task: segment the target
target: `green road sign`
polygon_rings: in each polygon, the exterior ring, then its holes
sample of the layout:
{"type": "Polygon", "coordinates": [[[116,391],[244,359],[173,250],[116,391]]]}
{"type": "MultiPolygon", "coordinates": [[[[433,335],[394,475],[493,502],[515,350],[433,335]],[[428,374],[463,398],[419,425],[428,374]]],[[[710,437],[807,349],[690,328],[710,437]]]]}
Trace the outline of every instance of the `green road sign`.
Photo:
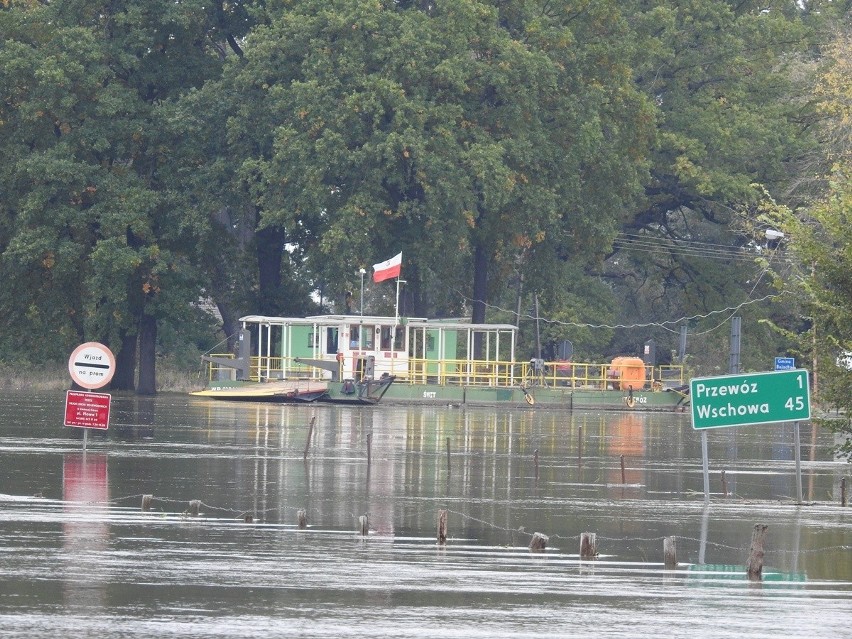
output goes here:
{"type": "Polygon", "coordinates": [[[806,420],[810,419],[809,379],[807,369],[781,371],[700,378],[690,380],[690,387],[693,429],[699,429],[806,420]]]}

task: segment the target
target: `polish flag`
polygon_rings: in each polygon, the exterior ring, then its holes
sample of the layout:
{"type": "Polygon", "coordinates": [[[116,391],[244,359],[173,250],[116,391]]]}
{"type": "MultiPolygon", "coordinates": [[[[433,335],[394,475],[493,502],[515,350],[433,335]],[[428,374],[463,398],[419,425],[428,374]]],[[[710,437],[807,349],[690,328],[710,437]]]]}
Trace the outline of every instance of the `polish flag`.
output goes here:
{"type": "Polygon", "coordinates": [[[401,272],[401,268],[402,252],[383,262],[373,265],[374,272],[373,277],[373,282],[380,282],[389,279],[399,277],[401,272]]]}

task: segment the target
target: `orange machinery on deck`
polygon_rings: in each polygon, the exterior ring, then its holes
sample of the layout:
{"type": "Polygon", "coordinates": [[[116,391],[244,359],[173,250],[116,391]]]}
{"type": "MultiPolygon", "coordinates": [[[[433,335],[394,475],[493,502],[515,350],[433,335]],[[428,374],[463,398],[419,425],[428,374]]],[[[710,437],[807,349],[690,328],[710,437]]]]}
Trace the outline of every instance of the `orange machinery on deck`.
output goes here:
{"type": "Polygon", "coordinates": [[[632,386],[632,390],[637,391],[643,389],[647,381],[645,362],[641,358],[637,357],[620,356],[613,359],[608,372],[608,378],[614,389],[619,390],[629,390],[632,386]]]}

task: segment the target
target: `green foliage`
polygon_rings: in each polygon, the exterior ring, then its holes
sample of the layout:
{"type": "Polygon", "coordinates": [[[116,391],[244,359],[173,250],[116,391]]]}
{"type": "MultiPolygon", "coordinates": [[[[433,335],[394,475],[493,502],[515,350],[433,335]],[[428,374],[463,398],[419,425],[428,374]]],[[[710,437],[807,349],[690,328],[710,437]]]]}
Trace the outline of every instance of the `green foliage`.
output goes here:
{"type": "Polygon", "coordinates": [[[799,257],[804,271],[799,277],[805,314],[811,318],[810,330],[803,335],[804,346],[814,349],[819,368],[817,396],[822,403],[839,411],[839,417],[831,422],[834,427],[848,436],[852,435],[852,394],[849,387],[852,377],[846,364],[847,353],[852,352],[852,237],[849,230],[852,217],[852,171],[847,165],[838,165],[830,181],[830,192],[826,198],[811,208],[806,216],[798,217],[788,213],[782,220],[784,229],[791,236],[791,245],[799,257]]]}
{"type": "Polygon", "coordinates": [[[774,292],[771,278],[761,260],[766,243],[761,229],[744,230],[741,219],[753,215],[764,191],[754,187],[756,182],[775,195],[789,191],[791,175],[818,143],[812,128],[814,106],[800,95],[809,87],[795,79],[799,68],[813,53],[816,19],[795,2],[753,3],[718,0],[681,2],[658,0],[630,2],[628,12],[638,52],[635,62],[636,81],[656,106],[657,135],[644,202],[635,210],[602,270],[620,302],[619,323],[659,323],[660,327],[616,333],[614,344],[619,351],[635,352],[637,338],[654,337],[663,353],[678,348],[677,325],[662,325],[682,317],[691,331],[687,351],[695,355],[695,364],[707,372],[726,372],[730,324],[724,320],[735,313],[743,318],[743,366],[762,370],[777,350],[786,348],[760,323],[761,319],[785,322],[788,311],[769,300],[754,304],[774,292]],[[729,307],[730,313],[714,313],[729,307]]]}
{"type": "Polygon", "coordinates": [[[65,348],[88,338],[104,341],[118,351],[124,335],[134,334],[143,313],[176,324],[186,320],[188,304],[198,299],[197,240],[207,229],[183,215],[183,184],[172,179],[171,166],[180,162],[169,153],[182,132],[172,126],[166,101],[216,75],[222,64],[213,40],[225,21],[226,12],[219,3],[157,1],[108,3],[94,1],[17,5],[0,12],[0,79],[5,93],[0,108],[0,148],[5,159],[2,178],[8,187],[0,209],[3,231],[0,274],[10,285],[4,293],[4,328],[19,335],[19,347],[42,341],[42,334],[20,330],[28,316],[39,330],[61,336],[65,348]]]}
{"type": "MultiPolygon", "coordinates": [[[[339,309],[345,291],[359,291],[359,269],[403,251],[404,306],[411,315],[459,316],[514,323],[514,308],[527,311],[538,296],[544,346],[569,338],[579,358],[634,353],[652,336],[663,354],[676,348],[675,318],[690,318],[695,365],[711,371],[727,361],[727,307],[745,318],[744,366],[752,369],[790,348],[792,335],[813,326],[799,317],[799,305],[815,323],[819,357],[851,347],[845,333],[844,198],[848,197],[848,35],[822,46],[830,27],[844,24],[842,3],[638,0],[582,2],[564,0],[454,1],[330,0],[256,1],[80,0],[73,2],[5,2],[0,10],[0,273],[0,358],[23,352],[56,357],[84,339],[130,344],[142,317],[156,317],[162,350],[177,352],[204,346],[208,319],[196,309],[200,300],[216,302],[230,328],[240,312],[315,313],[317,296],[339,309]],[[798,229],[799,210],[780,219],[802,243],[798,250],[816,269],[803,275],[802,295],[756,305],[785,277],[759,233],[772,215],[761,203],[802,204],[788,195],[805,182],[829,186],[813,167],[838,164],[831,194],[798,229]]],[[[392,309],[392,286],[366,282],[371,311],[392,309]]],[[[535,347],[535,323],[522,320],[522,350],[535,347]]]]}
{"type": "Polygon", "coordinates": [[[242,187],[261,212],[261,224],[282,227],[292,239],[295,229],[307,229],[310,235],[294,238],[300,246],[316,237],[316,250],[306,250],[306,264],[316,280],[352,290],[358,268],[403,250],[408,289],[416,291],[425,308],[452,303],[446,287],[469,292],[473,247],[487,247],[492,295],[499,296],[504,281],[501,274],[546,240],[576,254],[596,251],[601,239],[613,236],[626,201],[639,190],[651,119],[649,106],[631,84],[630,69],[620,61],[619,47],[626,30],[614,2],[599,3],[574,16],[569,3],[530,4],[497,8],[490,3],[467,0],[422,8],[351,1],[293,3],[252,34],[243,60],[234,61],[226,73],[228,92],[236,101],[227,136],[243,160],[237,171],[242,187]]]}

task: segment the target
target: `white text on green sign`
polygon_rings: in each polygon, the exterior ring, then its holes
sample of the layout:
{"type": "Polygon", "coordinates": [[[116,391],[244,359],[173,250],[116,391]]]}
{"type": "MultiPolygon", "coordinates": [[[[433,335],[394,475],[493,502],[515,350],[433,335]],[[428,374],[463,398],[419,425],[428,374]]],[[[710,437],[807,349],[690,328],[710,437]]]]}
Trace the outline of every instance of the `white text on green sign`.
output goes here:
{"type": "Polygon", "coordinates": [[[808,372],[802,369],[793,370],[691,379],[690,386],[693,428],[698,429],[805,420],[810,419],[810,406],[808,372]]]}

